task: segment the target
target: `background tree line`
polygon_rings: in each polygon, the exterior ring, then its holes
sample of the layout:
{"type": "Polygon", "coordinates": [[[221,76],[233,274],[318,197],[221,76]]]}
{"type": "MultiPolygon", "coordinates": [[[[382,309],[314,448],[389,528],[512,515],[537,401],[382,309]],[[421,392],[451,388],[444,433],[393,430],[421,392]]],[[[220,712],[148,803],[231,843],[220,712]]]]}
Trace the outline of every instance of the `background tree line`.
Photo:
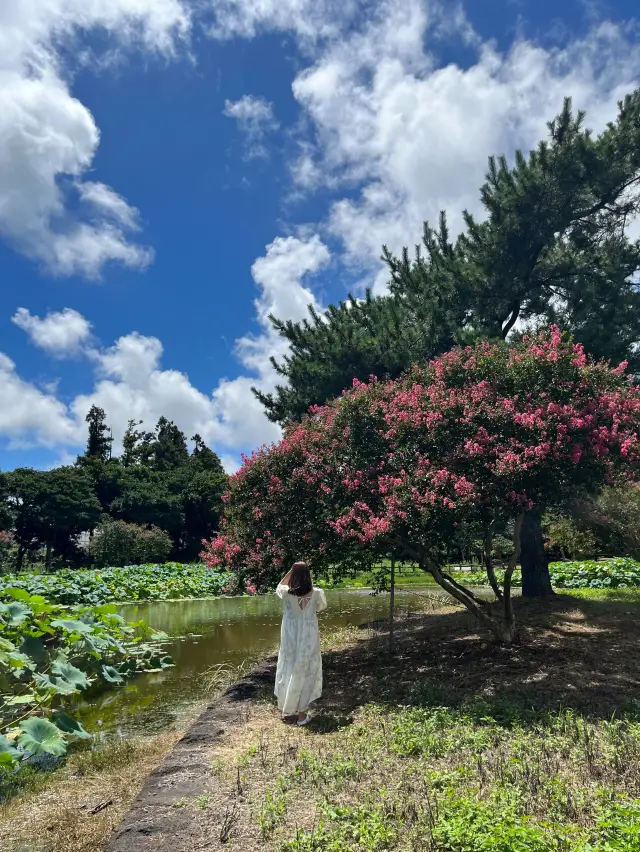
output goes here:
{"type": "MultiPolygon", "coordinates": [[[[512,340],[552,323],[573,335],[593,357],[617,364],[626,360],[636,375],[640,372],[640,241],[629,238],[629,227],[640,212],[640,91],[636,90],[619,104],[617,119],[596,136],[584,125],[585,113],[574,111],[568,98],[560,114],[548,124],[548,134],[527,157],[518,150],[511,168],[504,157],[490,157],[486,180],[479,192],[485,215],[481,221],[464,210],[464,229],[454,241],[449,236],[446,211],[442,211],[437,228],[425,221],[422,245],[398,258],[383,247],[383,258],[390,272],[389,294],[346,299],[320,315],[311,308],[309,319],[296,323],[271,317],[274,328],[290,345],[290,354],[273,365],[284,381],[272,394],[253,390],[272,421],[285,424],[300,421],[311,405],[321,405],[337,396],[356,379],[400,377],[412,364],[423,364],[454,347],[480,340],[512,340]]],[[[576,513],[577,505],[549,504],[527,513],[523,522],[521,556],[524,595],[541,596],[552,592],[542,529],[542,510],[552,511],[564,518],[576,513]]],[[[584,527],[585,503],[580,509],[584,527]]],[[[591,501],[592,495],[574,495],[591,501]]]]}
{"type": "MultiPolygon", "coordinates": [[[[130,421],[123,440],[122,455],[112,457],[112,439],[104,411],[94,405],[87,415],[88,437],[86,449],[74,464],[45,471],[22,467],[0,475],[0,529],[11,530],[15,567],[19,571],[27,560],[42,560],[48,568],[57,565],[81,564],[89,559],[87,549],[78,543],[81,533],[92,535],[98,529],[107,536],[102,542],[132,561],[152,561],[162,554],[183,561],[197,560],[203,539],[212,537],[218,526],[227,477],[218,457],[197,434],[192,438],[193,448],[189,453],[186,435],[172,422],[162,416],[153,431],[145,431],[141,422],[130,421]]],[[[99,563],[106,554],[96,541],[91,549],[99,563]]]]}

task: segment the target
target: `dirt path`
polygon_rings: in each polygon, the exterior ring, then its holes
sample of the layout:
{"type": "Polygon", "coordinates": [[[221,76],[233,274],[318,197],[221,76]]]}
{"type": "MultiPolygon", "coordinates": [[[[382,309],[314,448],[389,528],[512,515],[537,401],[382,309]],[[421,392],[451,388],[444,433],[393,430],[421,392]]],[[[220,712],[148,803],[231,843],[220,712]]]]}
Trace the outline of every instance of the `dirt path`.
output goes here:
{"type": "Polygon", "coordinates": [[[227,691],[224,696],[206,709],[172,751],[148,778],[132,808],[106,847],[109,852],[140,852],[145,849],[152,849],[156,852],[183,852],[209,848],[206,828],[200,810],[180,806],[181,802],[196,801],[198,796],[206,795],[211,775],[211,759],[216,746],[234,729],[246,724],[251,704],[260,696],[264,696],[275,675],[275,661],[269,661],[256,669],[248,676],[227,691]]]}

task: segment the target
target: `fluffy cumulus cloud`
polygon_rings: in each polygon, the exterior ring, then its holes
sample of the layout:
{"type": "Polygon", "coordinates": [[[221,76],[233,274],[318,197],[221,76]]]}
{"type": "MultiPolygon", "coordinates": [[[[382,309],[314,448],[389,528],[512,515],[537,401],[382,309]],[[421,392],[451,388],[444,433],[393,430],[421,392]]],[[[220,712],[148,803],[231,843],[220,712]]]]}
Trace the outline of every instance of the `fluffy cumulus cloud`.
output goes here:
{"type": "MultiPolygon", "coordinates": [[[[70,47],[68,54],[80,53],[75,40],[80,33],[99,28],[108,32],[115,56],[131,48],[170,56],[189,33],[190,19],[186,5],[180,0],[10,0],[0,3],[0,234],[19,250],[43,263],[52,273],[67,275],[76,273],[97,278],[106,262],[114,261],[141,268],[152,260],[152,252],[131,239],[137,229],[137,212],[115,190],[103,184],[84,181],[99,144],[99,132],[90,110],[72,95],[68,78],[70,69],[61,61],[60,46],[70,47]]],[[[84,61],[109,61],[109,56],[96,57],[83,50],[84,61]]]]}
{"type": "Polygon", "coordinates": [[[272,332],[268,317],[269,313],[296,320],[305,316],[308,304],[319,305],[312,291],[305,283],[305,277],[318,273],[330,260],[329,251],[316,234],[305,237],[279,238],[267,247],[265,255],[254,262],[252,274],[260,291],[255,305],[260,330],[237,341],[237,354],[248,374],[234,379],[222,379],[209,395],[192,385],[186,374],[163,368],[161,362],[163,347],[158,339],[133,333],[122,337],[111,348],[93,351],[97,380],[92,393],[75,398],[71,406],[74,417],[80,420],[92,404],[103,406],[113,427],[116,441],[120,441],[129,419],[133,418],[154,424],[161,415],[171,418],[190,436],[197,432],[225,456],[228,469],[237,466],[238,452],[278,438],[279,428],[265,419],[261,406],[250,391],[253,384],[268,391],[275,385],[275,375],[268,361],[270,354],[284,355],[282,343],[272,332]]]}
{"type": "Polygon", "coordinates": [[[58,312],[51,312],[42,318],[31,314],[26,308],[20,307],[12,318],[12,322],[27,333],[30,339],[34,344],[56,357],[66,357],[76,355],[89,343],[91,336],[91,323],[77,311],[68,308],[58,312]]]}
{"type": "Polygon", "coordinates": [[[278,129],[279,125],[274,113],[273,104],[260,97],[246,95],[234,102],[226,100],[223,112],[225,116],[236,120],[239,128],[246,138],[246,153],[249,158],[268,156],[268,148],[262,143],[267,134],[278,129]]]}
{"type": "Polygon", "coordinates": [[[21,379],[12,360],[4,354],[0,352],[0,398],[2,402],[0,409],[0,436],[7,441],[10,448],[28,448],[33,446],[56,447],[81,444],[83,437],[83,430],[78,422],[73,418],[65,405],[51,392],[42,391],[34,385],[21,379]]]}
{"type": "Polygon", "coordinates": [[[599,130],[614,116],[616,102],[640,81],[640,46],[632,30],[610,24],[598,24],[585,37],[560,48],[545,48],[521,38],[505,55],[478,40],[461,12],[449,25],[446,38],[459,38],[477,51],[477,61],[465,68],[452,64],[440,68],[434,58],[443,35],[442,19],[417,0],[386,0],[379,5],[380,12],[344,41],[330,45],[293,83],[294,95],[315,126],[318,141],[294,164],[293,173],[309,190],[326,180],[350,187],[351,193],[333,202],[326,223],[329,233],[341,241],[344,259],[383,288],[386,280],[377,262],[383,242],[396,251],[419,240],[423,220],[435,221],[441,209],[448,210],[453,232],[462,226],[461,210],[480,211],[479,190],[489,153],[513,154],[516,148],[530,149],[546,131],[545,122],[560,110],[565,95],[572,95],[576,106],[587,110],[589,124],[599,130]]]}

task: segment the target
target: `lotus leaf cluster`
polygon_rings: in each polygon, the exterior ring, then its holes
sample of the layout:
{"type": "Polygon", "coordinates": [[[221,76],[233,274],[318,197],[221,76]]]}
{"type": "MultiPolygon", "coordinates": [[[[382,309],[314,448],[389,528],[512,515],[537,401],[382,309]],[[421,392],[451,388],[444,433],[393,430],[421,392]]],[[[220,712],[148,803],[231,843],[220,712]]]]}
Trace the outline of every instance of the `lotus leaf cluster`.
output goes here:
{"type": "Polygon", "coordinates": [[[115,604],[64,606],[20,587],[4,587],[0,604],[0,767],[10,768],[31,755],[49,754],[58,757],[63,756],[71,742],[91,737],[71,714],[75,699],[79,694],[124,684],[135,673],[167,667],[173,663],[162,648],[167,634],[153,632],[143,622],[127,623],[117,612],[115,604]]]}
{"type": "Polygon", "coordinates": [[[171,562],[163,564],[151,564],[83,570],[63,570],[48,574],[19,574],[0,576],[0,600],[6,599],[7,589],[20,588],[32,594],[45,596],[49,601],[67,605],[85,604],[98,605],[114,602],[210,597],[220,595],[228,579],[228,574],[211,569],[201,564],[184,564],[171,562]]]}

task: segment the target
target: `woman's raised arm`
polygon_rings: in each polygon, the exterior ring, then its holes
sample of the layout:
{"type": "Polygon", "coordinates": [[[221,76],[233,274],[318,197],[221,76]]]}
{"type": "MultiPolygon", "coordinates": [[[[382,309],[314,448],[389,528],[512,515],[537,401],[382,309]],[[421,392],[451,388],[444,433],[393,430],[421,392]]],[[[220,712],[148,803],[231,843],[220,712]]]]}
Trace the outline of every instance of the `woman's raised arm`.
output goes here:
{"type": "Polygon", "coordinates": [[[292,567],[287,573],[281,580],[278,585],[288,585],[293,569],[292,567]]]}

